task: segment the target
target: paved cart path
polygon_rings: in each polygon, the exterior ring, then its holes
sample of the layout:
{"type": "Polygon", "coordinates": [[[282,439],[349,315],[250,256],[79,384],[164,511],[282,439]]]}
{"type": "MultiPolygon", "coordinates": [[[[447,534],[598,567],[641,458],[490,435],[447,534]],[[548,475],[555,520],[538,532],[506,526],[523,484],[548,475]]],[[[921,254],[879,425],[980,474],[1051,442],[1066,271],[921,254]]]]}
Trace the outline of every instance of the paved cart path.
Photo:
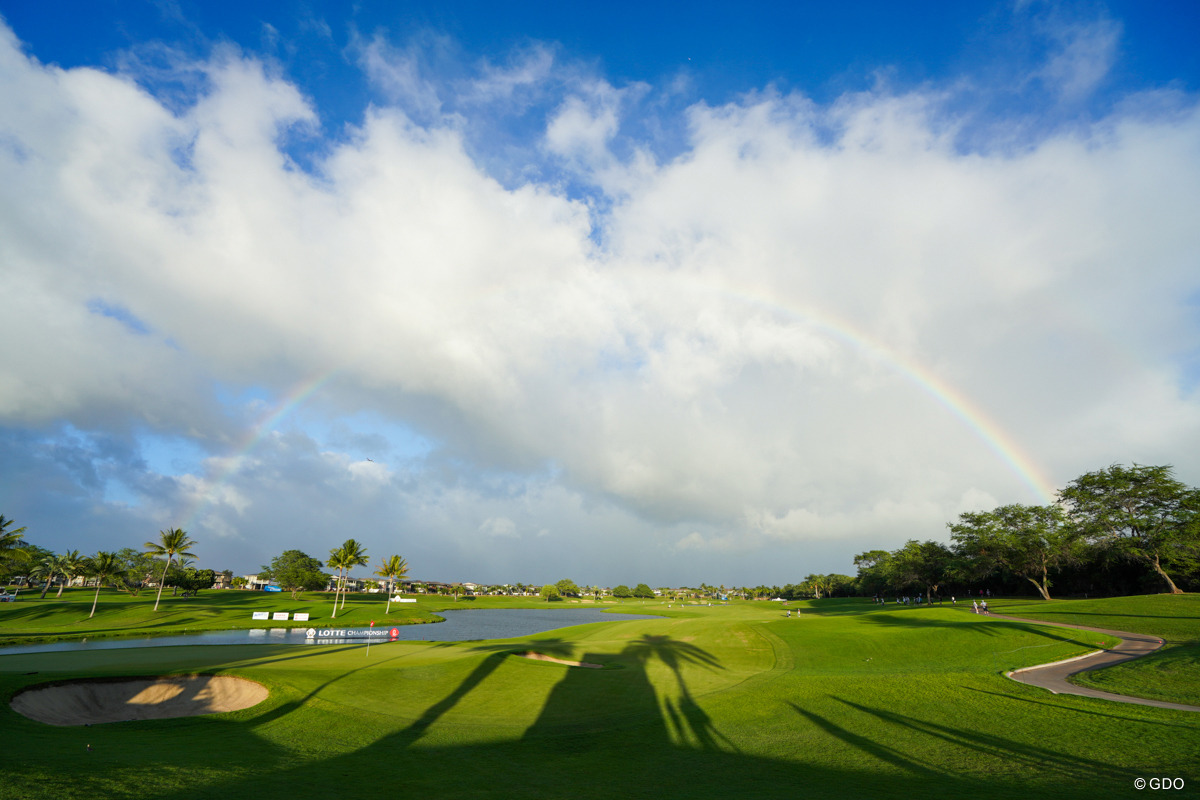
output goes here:
{"type": "Polygon", "coordinates": [[[1104,699],[1111,701],[1187,711],[1200,712],[1200,706],[1195,706],[1110,693],[1069,683],[1066,679],[1070,675],[1109,666],[1142,657],[1159,649],[1164,641],[1156,636],[1086,626],[991,614],[991,618],[1041,625],[1096,632],[1117,637],[1121,642],[1113,648],[1062,661],[1025,668],[1007,673],[1007,677],[1026,684],[1046,689],[1052,692],[1104,699]]]}

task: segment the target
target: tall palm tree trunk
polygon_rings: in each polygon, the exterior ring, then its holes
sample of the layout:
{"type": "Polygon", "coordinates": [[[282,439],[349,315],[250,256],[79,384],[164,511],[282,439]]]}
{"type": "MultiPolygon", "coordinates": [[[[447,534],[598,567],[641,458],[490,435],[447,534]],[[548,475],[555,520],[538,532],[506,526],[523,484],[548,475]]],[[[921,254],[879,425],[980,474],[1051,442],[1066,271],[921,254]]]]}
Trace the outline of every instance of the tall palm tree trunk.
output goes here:
{"type": "Polygon", "coordinates": [[[93,617],[95,612],[98,601],[98,598],[102,582],[98,581],[95,595],[93,605],[91,611],[89,615],[89,619],[93,617]]]}
{"type": "Polygon", "coordinates": [[[157,611],[165,583],[165,577],[171,561],[171,556],[169,555],[163,571],[156,599],[156,603],[153,610],[157,611]]]}
{"type": "Polygon", "coordinates": [[[342,570],[340,567],[337,580],[335,582],[335,599],[333,609],[332,618],[336,618],[338,607],[338,599],[341,586],[341,576],[342,570]]]}
{"type": "Polygon", "coordinates": [[[46,582],[41,594],[40,599],[44,599],[53,580],[55,574],[52,570],[47,577],[46,582]]]}

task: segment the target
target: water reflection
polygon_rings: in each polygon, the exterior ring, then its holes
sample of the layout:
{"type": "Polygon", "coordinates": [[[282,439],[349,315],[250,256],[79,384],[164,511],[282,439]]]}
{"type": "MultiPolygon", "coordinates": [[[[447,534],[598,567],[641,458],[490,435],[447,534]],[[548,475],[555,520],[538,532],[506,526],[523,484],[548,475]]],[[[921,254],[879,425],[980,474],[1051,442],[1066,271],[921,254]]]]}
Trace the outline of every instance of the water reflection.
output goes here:
{"type": "MultiPolygon", "coordinates": [[[[596,609],[482,609],[437,612],[446,619],[440,623],[398,626],[397,640],[449,642],[515,638],[581,624],[653,618],[642,615],[612,613],[596,609]]],[[[227,631],[218,631],[184,635],[61,642],[0,648],[0,655],[174,646],[268,644],[329,644],[366,643],[335,639],[307,639],[306,628],[274,628],[227,631]]]]}

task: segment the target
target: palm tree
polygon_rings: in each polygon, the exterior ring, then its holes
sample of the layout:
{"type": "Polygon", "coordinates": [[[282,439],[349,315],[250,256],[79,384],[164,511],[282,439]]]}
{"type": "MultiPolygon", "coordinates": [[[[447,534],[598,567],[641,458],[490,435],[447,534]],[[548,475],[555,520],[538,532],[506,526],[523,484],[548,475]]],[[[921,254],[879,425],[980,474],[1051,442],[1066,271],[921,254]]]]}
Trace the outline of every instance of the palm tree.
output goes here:
{"type": "Polygon", "coordinates": [[[385,614],[390,613],[390,603],[396,580],[401,579],[408,574],[409,568],[405,559],[397,554],[383,560],[374,574],[389,580],[388,600],[385,614]]]}
{"type": "MultiPolygon", "coordinates": [[[[350,570],[356,566],[366,566],[369,562],[364,546],[353,539],[348,539],[341,546],[330,551],[330,558],[327,562],[327,566],[338,569],[342,596],[342,606],[344,610],[345,598],[345,582],[350,570]]],[[[333,618],[335,617],[338,606],[338,596],[335,590],[335,602],[333,618]]]]}
{"type": "Polygon", "coordinates": [[[58,557],[59,561],[58,568],[64,579],[63,583],[59,587],[56,597],[61,597],[65,586],[70,583],[73,579],[83,573],[85,565],[85,559],[81,559],[78,550],[72,550],[58,557]]]}
{"type": "Polygon", "coordinates": [[[33,575],[45,578],[45,583],[39,599],[44,599],[56,575],[62,576],[61,563],[62,556],[53,554],[48,554],[40,559],[32,571],[33,575]]]}
{"type": "Polygon", "coordinates": [[[148,553],[157,556],[167,555],[167,558],[159,584],[154,610],[157,611],[165,582],[166,574],[172,559],[177,554],[182,557],[195,558],[195,553],[186,552],[187,548],[193,546],[197,543],[190,539],[185,531],[179,528],[160,531],[160,542],[146,542],[144,546],[148,553]]]}
{"type": "Polygon", "coordinates": [[[26,551],[22,549],[26,543],[21,536],[27,527],[18,528],[14,530],[7,530],[15,522],[0,515],[0,567],[11,561],[21,558],[27,557],[26,551]]]}
{"type": "MultiPolygon", "coordinates": [[[[344,584],[349,578],[349,573],[355,566],[368,566],[369,560],[365,547],[353,539],[348,539],[342,546],[345,555],[346,573],[344,584]]],[[[343,585],[341,608],[344,609],[347,593],[345,585],[343,585]]]]}
{"type": "Polygon", "coordinates": [[[93,617],[95,612],[101,587],[107,583],[113,582],[124,577],[124,566],[121,559],[114,553],[110,552],[100,551],[95,555],[87,560],[86,573],[97,580],[96,592],[89,619],[93,617]]]}
{"type": "Polygon", "coordinates": [[[329,568],[338,569],[338,574],[335,584],[335,600],[332,614],[332,618],[336,618],[336,614],[338,609],[338,599],[342,584],[342,576],[343,572],[347,567],[346,558],[341,548],[335,548],[330,550],[330,555],[326,563],[329,568]]]}

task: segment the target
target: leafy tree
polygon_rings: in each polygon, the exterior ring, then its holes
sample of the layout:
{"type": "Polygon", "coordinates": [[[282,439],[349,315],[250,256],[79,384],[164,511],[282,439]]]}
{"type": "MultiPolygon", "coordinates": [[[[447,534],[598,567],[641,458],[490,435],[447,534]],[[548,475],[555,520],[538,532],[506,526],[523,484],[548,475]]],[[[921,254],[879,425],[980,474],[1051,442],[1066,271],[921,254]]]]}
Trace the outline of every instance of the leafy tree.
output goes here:
{"type": "Polygon", "coordinates": [[[539,594],[542,597],[548,602],[561,599],[557,586],[553,584],[546,584],[541,587],[539,594]]]}
{"type": "Polygon", "coordinates": [[[1111,548],[1149,565],[1164,581],[1172,594],[1182,594],[1164,567],[1188,568],[1195,565],[1200,543],[1200,491],[1175,480],[1171,466],[1143,466],[1135,464],[1129,468],[1117,465],[1080,476],[1059,493],[1060,501],[1066,505],[1069,518],[1089,540],[1111,548]]]}
{"type": "Polygon", "coordinates": [[[622,584],[614,587],[612,593],[614,597],[621,598],[626,598],[634,596],[628,586],[622,584]]]}
{"type": "Polygon", "coordinates": [[[245,587],[248,583],[247,579],[243,576],[237,576],[232,578],[230,584],[234,587],[239,589],[245,587]]]}
{"type": "Polygon", "coordinates": [[[639,583],[632,591],[633,596],[640,598],[654,598],[654,591],[645,583],[639,583]]]}
{"type": "Polygon", "coordinates": [[[910,539],[903,548],[892,553],[891,562],[897,582],[901,586],[915,586],[925,591],[927,601],[931,600],[941,584],[947,579],[951,572],[953,555],[945,545],[932,541],[920,542],[910,539]]]}
{"type": "Polygon", "coordinates": [[[569,579],[564,579],[559,581],[555,585],[559,594],[564,597],[575,597],[580,596],[581,591],[575,582],[569,579]]]}
{"type": "Polygon", "coordinates": [[[396,581],[401,579],[408,574],[409,567],[405,559],[397,554],[381,560],[380,565],[375,574],[388,580],[389,582],[388,596],[385,614],[390,613],[390,604],[396,581]]]}
{"type": "Polygon", "coordinates": [[[854,579],[846,575],[836,573],[832,573],[824,576],[827,595],[831,597],[839,593],[843,595],[848,594],[854,583],[854,579]]]}
{"type": "Polygon", "coordinates": [[[96,580],[96,591],[89,619],[93,617],[98,603],[98,599],[101,587],[107,584],[120,582],[124,577],[124,565],[115,552],[100,551],[86,561],[86,574],[96,580]]]}
{"type": "Polygon", "coordinates": [[[864,594],[880,594],[886,592],[890,584],[890,569],[891,553],[885,550],[877,549],[860,553],[854,557],[854,563],[857,568],[857,578],[859,590],[864,594]]]}
{"type": "Polygon", "coordinates": [[[119,550],[117,554],[124,564],[126,573],[125,586],[132,596],[137,596],[144,584],[152,580],[155,574],[161,573],[164,565],[161,560],[153,554],[127,547],[119,550]]]}
{"type": "Polygon", "coordinates": [[[322,563],[299,550],[290,549],[272,559],[270,566],[260,570],[259,575],[278,584],[280,588],[291,592],[292,599],[296,600],[301,591],[317,591],[327,586],[328,576],[321,571],[322,563]]]}
{"type": "MultiPolygon", "coordinates": [[[[195,554],[186,551],[197,543],[190,539],[185,531],[179,528],[160,531],[160,542],[146,542],[144,546],[148,553],[157,556],[167,556],[159,584],[154,611],[158,609],[166,579],[166,575],[174,556],[178,555],[182,557],[194,558],[195,554]]],[[[114,558],[118,557],[113,553],[114,558]]]]}
{"type": "Polygon", "coordinates": [[[1060,505],[1028,506],[1014,504],[999,507],[989,512],[967,512],[960,515],[959,522],[948,524],[952,539],[962,554],[990,571],[1000,566],[1031,582],[1044,600],[1051,600],[1049,571],[1075,559],[1078,553],[1079,537],[1077,529],[1068,524],[1064,510],[1060,505]]]}
{"type": "Polygon", "coordinates": [[[216,581],[216,572],[211,569],[198,570],[192,566],[170,572],[168,578],[174,586],[182,591],[184,597],[197,595],[201,590],[212,588],[216,581]]]}

